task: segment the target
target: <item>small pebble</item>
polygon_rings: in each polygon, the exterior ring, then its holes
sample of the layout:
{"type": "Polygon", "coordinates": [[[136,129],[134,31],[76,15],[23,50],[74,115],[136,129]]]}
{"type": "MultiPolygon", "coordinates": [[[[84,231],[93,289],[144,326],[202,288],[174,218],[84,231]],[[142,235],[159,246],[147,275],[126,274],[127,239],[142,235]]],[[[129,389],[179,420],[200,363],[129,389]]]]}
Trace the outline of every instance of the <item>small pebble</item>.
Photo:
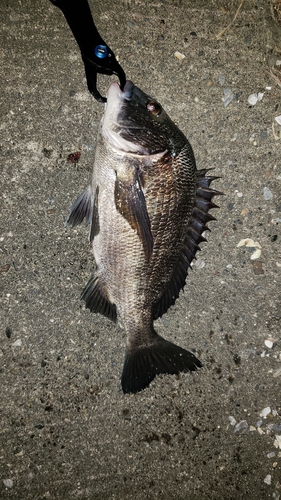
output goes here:
{"type": "Polygon", "coordinates": [[[13,480],[9,479],[4,479],[3,482],[6,487],[11,488],[13,487],[13,480]]]}
{"type": "Polygon", "coordinates": [[[271,413],[271,409],[270,407],[266,407],[261,411],[260,416],[261,417],[265,418],[271,413]]]}
{"type": "Polygon", "coordinates": [[[271,475],[269,474],[265,477],[264,482],[265,483],[268,485],[272,484],[271,483],[271,475]]]}
{"type": "Polygon", "coordinates": [[[262,266],[262,263],[261,262],[253,261],[252,264],[253,266],[254,274],[259,275],[264,274],[264,270],[262,266]]]}
{"type": "Polygon", "coordinates": [[[12,345],[12,347],[20,347],[22,345],[22,341],[21,339],[17,339],[12,345]]]}
{"type": "Polygon", "coordinates": [[[222,100],[224,104],[224,107],[226,107],[230,104],[234,97],[234,95],[230,89],[224,89],[224,98],[223,96],[222,100]]]}
{"type": "Polygon", "coordinates": [[[271,452],[267,454],[267,458],[271,458],[275,457],[276,453],[275,455],[275,452],[271,452]]]}
{"type": "Polygon", "coordinates": [[[275,378],[279,376],[281,376],[281,367],[279,368],[273,373],[273,377],[275,378]]]}
{"type": "Polygon", "coordinates": [[[277,448],[281,449],[281,435],[277,435],[275,436],[276,438],[273,444],[274,444],[274,447],[277,448]]]}
{"type": "Polygon", "coordinates": [[[277,424],[275,423],[273,424],[269,424],[266,426],[269,431],[281,432],[281,424],[277,424]]]}
{"type": "Polygon", "coordinates": [[[236,425],[234,429],[234,434],[239,435],[244,434],[248,434],[249,430],[249,426],[246,420],[242,420],[237,424],[236,425]]]}
{"type": "Polygon", "coordinates": [[[237,243],[237,247],[245,246],[247,247],[261,249],[261,244],[260,246],[259,242],[255,241],[254,240],[250,238],[248,238],[240,240],[238,244],[237,243]]]}
{"type": "Polygon", "coordinates": [[[229,416],[228,419],[228,420],[231,426],[232,424],[232,426],[236,425],[236,421],[234,417],[233,416],[229,416]]]}
{"type": "Polygon", "coordinates": [[[256,424],[256,428],[257,426],[258,428],[262,426],[263,424],[263,420],[259,420],[256,424]]]}
{"type": "Polygon", "coordinates": [[[259,94],[253,93],[255,94],[251,94],[248,98],[248,103],[252,106],[256,105],[257,102],[261,100],[262,100],[264,93],[257,93],[259,94]]]}
{"type": "MultiPolygon", "coordinates": [[[[252,241],[254,240],[246,239],[242,239],[242,241],[241,239],[237,245],[237,247],[245,246],[246,242],[248,241],[252,241]]],[[[254,246],[254,241],[253,243],[253,248],[254,246]]]]}
{"type": "Polygon", "coordinates": [[[271,190],[267,187],[264,187],[263,191],[263,195],[264,199],[268,201],[269,200],[273,198],[273,194],[271,190]]]}
{"type": "Polygon", "coordinates": [[[274,339],[268,339],[266,340],[265,341],[266,348],[267,347],[271,349],[273,348],[275,344],[273,340],[274,339]]]}
{"type": "Polygon", "coordinates": [[[224,85],[226,80],[224,76],[219,76],[218,82],[219,80],[220,85],[224,85]]]}
{"type": "Polygon", "coordinates": [[[251,260],[255,260],[259,258],[261,255],[261,249],[257,248],[252,254],[250,258],[251,260]]]}
{"type": "Polygon", "coordinates": [[[195,266],[199,269],[203,269],[205,266],[206,265],[204,260],[198,259],[195,264],[195,266]]]}
{"type": "Polygon", "coordinates": [[[175,51],[174,55],[177,59],[182,60],[186,57],[186,56],[178,51],[175,51]]]}
{"type": "Polygon", "coordinates": [[[275,121],[280,125],[281,125],[281,115],[275,117],[275,121]]]}

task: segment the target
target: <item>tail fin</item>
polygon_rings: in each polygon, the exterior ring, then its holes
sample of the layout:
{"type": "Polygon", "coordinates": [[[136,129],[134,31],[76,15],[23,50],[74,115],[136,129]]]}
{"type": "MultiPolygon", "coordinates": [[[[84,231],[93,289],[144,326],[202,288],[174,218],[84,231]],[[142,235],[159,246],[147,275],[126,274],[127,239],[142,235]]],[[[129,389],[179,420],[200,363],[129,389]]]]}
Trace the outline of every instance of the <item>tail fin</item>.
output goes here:
{"type": "Polygon", "coordinates": [[[193,371],[202,366],[201,362],[191,353],[174,344],[163,339],[162,337],[158,336],[157,340],[149,346],[135,348],[131,350],[127,350],[124,363],[123,371],[121,379],[122,388],[124,393],[135,393],[146,388],[157,374],[177,374],[181,372],[193,371]]]}

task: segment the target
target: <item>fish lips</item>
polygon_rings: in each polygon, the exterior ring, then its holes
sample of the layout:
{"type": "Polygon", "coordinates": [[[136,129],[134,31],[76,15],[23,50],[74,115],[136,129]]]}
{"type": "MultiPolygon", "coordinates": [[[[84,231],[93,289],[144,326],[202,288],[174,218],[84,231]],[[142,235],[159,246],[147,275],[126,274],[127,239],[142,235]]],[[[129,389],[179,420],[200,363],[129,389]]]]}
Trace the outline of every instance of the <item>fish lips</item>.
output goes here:
{"type": "Polygon", "coordinates": [[[150,100],[151,98],[137,87],[136,87],[132,81],[128,80],[125,85],[123,92],[117,82],[113,82],[110,86],[107,93],[107,102],[109,107],[113,106],[116,100],[123,101],[130,101],[133,99],[140,104],[146,105],[146,102],[150,100]]]}

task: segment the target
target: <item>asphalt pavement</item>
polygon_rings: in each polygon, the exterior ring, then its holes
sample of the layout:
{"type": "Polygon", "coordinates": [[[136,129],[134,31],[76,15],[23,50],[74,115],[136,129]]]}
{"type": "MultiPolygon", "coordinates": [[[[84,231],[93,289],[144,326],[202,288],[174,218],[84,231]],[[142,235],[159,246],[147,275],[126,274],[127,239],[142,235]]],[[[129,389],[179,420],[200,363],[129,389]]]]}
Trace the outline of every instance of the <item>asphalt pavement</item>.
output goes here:
{"type": "MultiPolygon", "coordinates": [[[[211,230],[188,276],[184,292],[170,311],[155,323],[158,333],[195,353],[205,366],[196,373],[157,377],[146,390],[134,395],[123,395],[120,382],[126,340],[123,329],[100,315],[91,315],[79,298],[94,265],[85,225],[72,229],[63,225],[71,204],[90,182],[98,127],[104,105],[95,101],[88,91],[79,50],[61,12],[47,0],[2,0],[0,7],[1,31],[1,147],[0,278],[1,282],[0,383],[0,500],[152,499],[199,500],[281,499],[281,306],[280,295],[281,253],[280,249],[281,199],[281,27],[278,16],[279,1],[253,0],[238,1],[204,0],[103,0],[90,3],[97,28],[118,57],[129,79],[158,100],[191,142],[199,168],[211,168],[219,178],[212,186],[225,193],[218,201],[220,208],[212,212],[218,220],[208,224],[211,230]]],[[[97,84],[103,94],[114,77],[100,76],[97,84]]]]}

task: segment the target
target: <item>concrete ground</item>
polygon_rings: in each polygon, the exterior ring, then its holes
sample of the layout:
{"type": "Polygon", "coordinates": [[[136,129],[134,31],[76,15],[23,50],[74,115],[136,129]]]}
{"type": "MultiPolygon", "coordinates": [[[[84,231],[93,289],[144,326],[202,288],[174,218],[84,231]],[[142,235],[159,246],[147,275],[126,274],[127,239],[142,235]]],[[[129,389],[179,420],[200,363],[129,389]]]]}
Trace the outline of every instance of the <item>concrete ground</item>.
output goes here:
{"type": "MultiPolygon", "coordinates": [[[[63,225],[71,204],[90,181],[97,129],[104,108],[87,91],[80,54],[62,13],[47,0],[7,0],[0,3],[1,33],[1,187],[2,191],[0,249],[1,302],[0,367],[1,386],[0,401],[0,498],[4,500],[147,499],[281,499],[281,379],[280,288],[281,258],[280,247],[281,197],[281,89],[280,84],[281,30],[272,18],[268,0],[245,0],[232,26],[217,40],[217,35],[232,22],[240,2],[222,0],[90,1],[98,28],[119,59],[128,77],[150,95],[155,96],[192,143],[199,168],[213,167],[218,179],[213,186],[226,194],[217,201],[222,207],[214,212],[218,221],[210,223],[211,233],[188,277],[184,294],[156,326],[158,333],[188,349],[194,349],[204,366],[198,373],[157,377],[148,389],[136,395],[123,395],[120,384],[125,342],[124,331],[101,316],[91,314],[78,299],[94,264],[88,241],[88,229],[83,226],[71,231],[63,225]],[[248,96],[259,93],[262,98],[254,105],[249,105],[248,96]],[[254,240],[254,247],[236,246],[246,238],[254,240]],[[80,161],[72,163],[67,157],[81,151],[80,161]],[[255,260],[250,259],[261,245],[261,256],[255,260]],[[181,60],[174,55],[175,51],[185,55],[181,60]]],[[[105,93],[111,77],[99,77],[99,88],[105,93]]]]}

